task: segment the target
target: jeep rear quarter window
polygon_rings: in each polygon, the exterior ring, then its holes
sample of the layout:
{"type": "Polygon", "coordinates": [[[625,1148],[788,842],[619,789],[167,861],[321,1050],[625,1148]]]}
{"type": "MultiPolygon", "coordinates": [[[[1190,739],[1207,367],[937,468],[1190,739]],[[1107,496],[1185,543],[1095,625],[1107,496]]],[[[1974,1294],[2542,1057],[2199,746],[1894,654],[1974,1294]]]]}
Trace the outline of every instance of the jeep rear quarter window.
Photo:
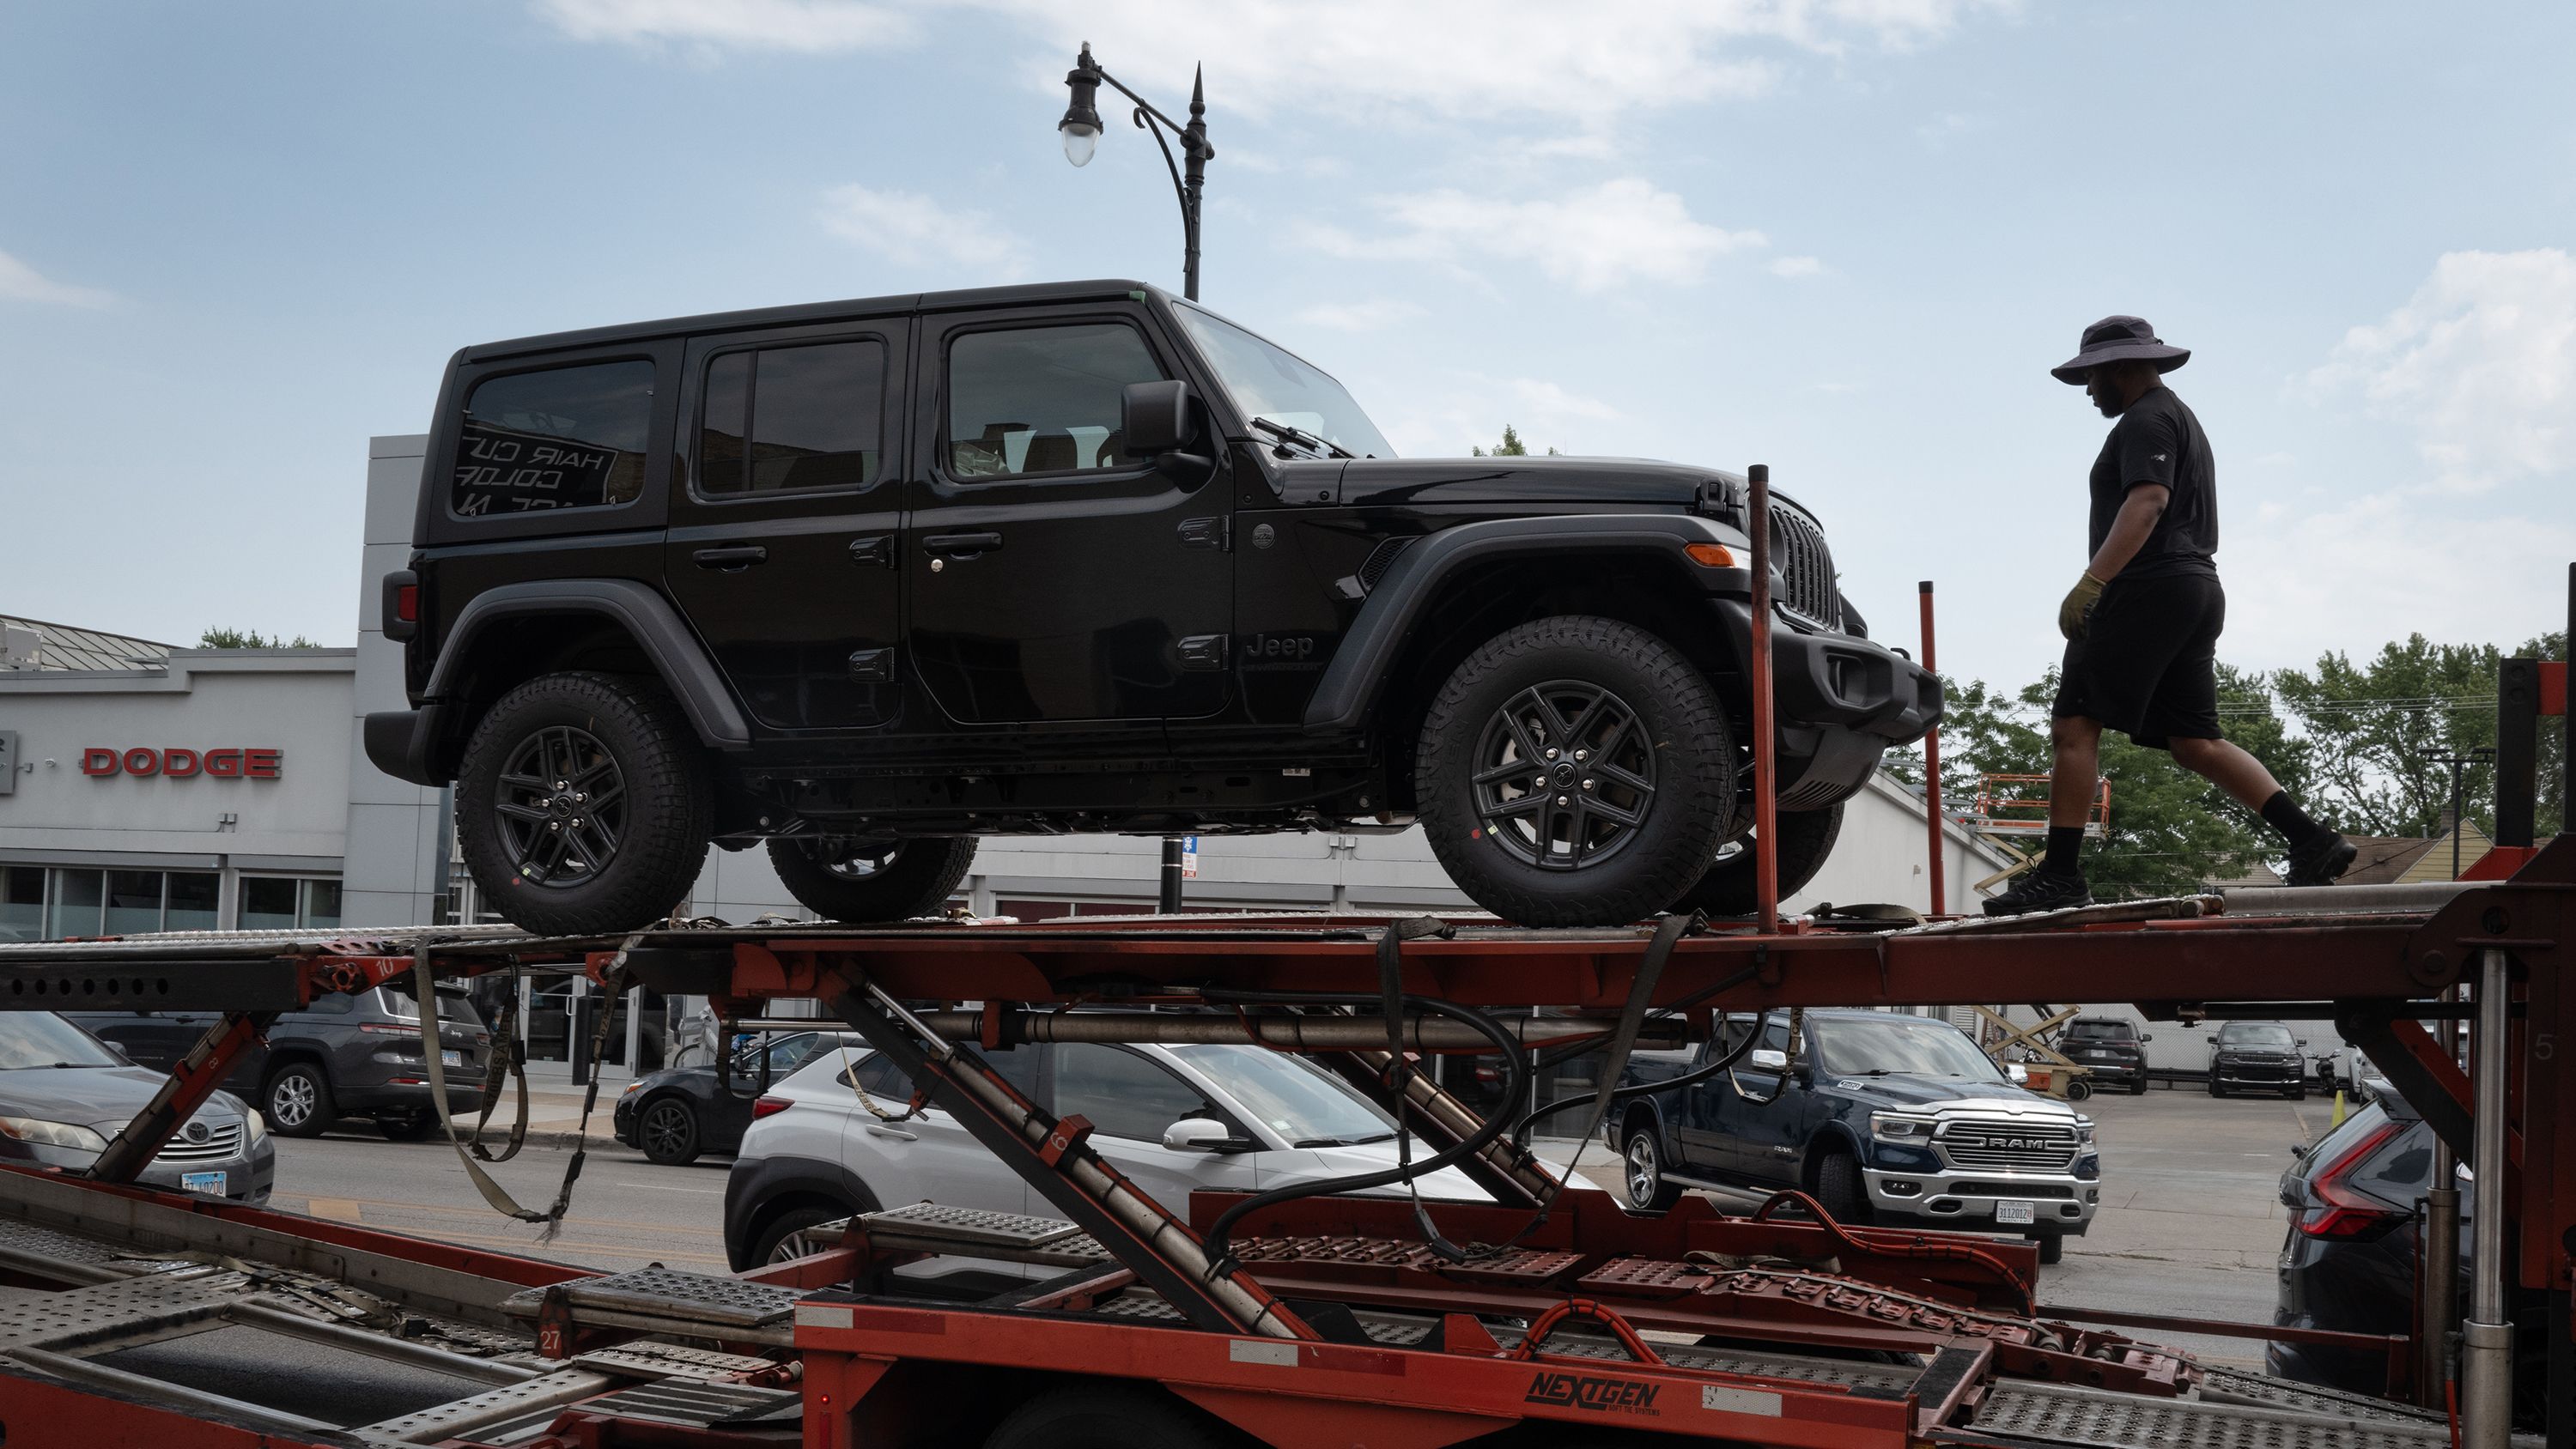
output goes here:
{"type": "Polygon", "coordinates": [[[828,489],[862,489],[879,478],[886,356],[882,342],[872,339],[721,354],[709,363],[696,464],[698,492],[713,498],[828,489]]]}
{"type": "Polygon", "coordinates": [[[631,502],[643,493],[655,370],[652,362],[638,359],[576,365],[490,377],[476,383],[466,402],[450,490],[450,510],[458,517],[472,518],[570,508],[609,507],[631,502]]]}
{"type": "Polygon", "coordinates": [[[948,432],[944,463],[948,475],[961,480],[1132,467],[1140,461],[1125,454],[1121,429],[1124,387],[1167,377],[1137,329],[1119,322],[974,332],[959,336],[949,345],[948,432]]]}

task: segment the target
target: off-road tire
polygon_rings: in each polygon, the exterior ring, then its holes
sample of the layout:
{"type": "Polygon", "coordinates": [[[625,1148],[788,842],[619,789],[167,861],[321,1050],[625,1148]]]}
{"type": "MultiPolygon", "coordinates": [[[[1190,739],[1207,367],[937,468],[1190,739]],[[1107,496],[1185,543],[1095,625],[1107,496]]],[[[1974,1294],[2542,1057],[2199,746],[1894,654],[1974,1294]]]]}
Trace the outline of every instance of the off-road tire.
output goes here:
{"type": "Polygon", "coordinates": [[[649,1161],[664,1165],[686,1165],[702,1154],[702,1139],[697,1116],[685,1098],[667,1093],[645,1103],[635,1117],[635,1132],[639,1148],[649,1161]]]}
{"type": "Polygon", "coordinates": [[[1660,1142],[1652,1121],[1629,1127],[1620,1141],[1622,1194],[1632,1208],[1642,1211],[1665,1212],[1678,1204],[1686,1190],[1666,1176],[1662,1168],[1660,1142]]]}
{"type": "Polygon", "coordinates": [[[1218,1433],[1166,1396],[1137,1389],[1082,1386],[1048,1392],[1022,1406],[1001,1423],[985,1441],[985,1449],[1225,1449],[1238,1441],[1218,1433]]]}
{"type": "Polygon", "coordinates": [[[298,1138],[318,1137],[338,1122],[338,1111],[326,1071],[315,1062],[293,1060],[272,1072],[263,1086],[259,1104],[270,1129],[282,1136],[298,1138]]]}
{"type": "Polygon", "coordinates": [[[2038,1261],[2043,1265],[2055,1265],[2061,1262],[2064,1254],[2066,1234],[2050,1232],[2037,1235],[2034,1243],[2038,1249],[2038,1261]]]}
{"type": "Polygon", "coordinates": [[[416,1142],[426,1140],[440,1129],[440,1121],[434,1109],[423,1108],[406,1115],[376,1118],[375,1123],[380,1133],[391,1142],[416,1142]]]}
{"type": "Polygon", "coordinates": [[[855,876],[838,873],[815,855],[816,848],[829,849],[825,838],[786,837],[770,839],[767,850],[778,877],[797,901],[826,919],[856,924],[899,921],[937,913],[969,871],[979,845],[975,837],[931,837],[907,839],[895,843],[891,857],[871,874],[855,876]]]}
{"type": "MultiPolygon", "coordinates": [[[[1843,820],[1844,804],[1838,803],[1823,810],[1784,812],[1777,815],[1779,842],[1777,861],[1779,898],[1785,900],[1804,887],[1819,873],[1835,846],[1843,820]]],[[[1676,911],[1702,910],[1713,918],[1747,916],[1757,911],[1757,858],[1749,830],[1742,839],[1721,845],[1721,854],[1671,908],[1676,911]]]]}
{"type": "Polygon", "coordinates": [[[1712,685],[1679,652],[1645,629],[1605,618],[1555,615],[1517,626],[1486,641],[1456,667],[1431,704],[1417,746],[1418,813],[1435,854],[1455,883],[1482,907],[1507,920],[1530,927],[1621,926],[1664,910],[1705,871],[1734,808],[1735,753],[1725,712],[1712,685]],[[1522,858],[1479,814],[1475,779],[1482,742],[1526,692],[1560,685],[1603,691],[1634,718],[1652,766],[1652,789],[1621,842],[1594,860],[1551,869],[1522,858]]]}
{"type": "Polygon", "coordinates": [[[1815,1197],[1826,1213],[1840,1223],[1852,1226],[1869,1222],[1869,1197],[1858,1161],[1849,1150],[1837,1147],[1828,1151],[1818,1162],[1815,1184],[1815,1197]]]}
{"type": "Polygon", "coordinates": [[[462,856],[488,903],[514,925],[542,934],[595,935],[632,931],[667,917],[690,890],[705,864],[714,810],[711,771],[693,731],[674,700],[657,683],[583,671],[540,676],[510,690],[484,714],[467,747],[457,783],[457,825],[462,856]],[[594,876],[570,884],[548,885],[523,877],[500,832],[498,797],[509,758],[540,731],[560,727],[575,729],[592,738],[614,762],[624,790],[624,814],[613,851],[594,876]]]}

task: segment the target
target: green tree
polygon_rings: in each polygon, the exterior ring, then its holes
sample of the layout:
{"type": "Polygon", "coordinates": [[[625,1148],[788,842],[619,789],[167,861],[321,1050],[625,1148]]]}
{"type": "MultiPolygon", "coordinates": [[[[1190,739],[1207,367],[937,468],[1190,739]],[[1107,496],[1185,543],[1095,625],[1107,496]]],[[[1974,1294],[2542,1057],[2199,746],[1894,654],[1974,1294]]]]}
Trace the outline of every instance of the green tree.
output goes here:
{"type": "MultiPolygon", "coordinates": [[[[1471,446],[1471,456],[1517,457],[1529,455],[1529,451],[1512,425],[1507,424],[1504,429],[1501,442],[1489,453],[1481,447],[1471,446]]],[[[1547,456],[1559,456],[1559,450],[1550,445],[1545,451],[1547,456]]]]}
{"type": "Polygon", "coordinates": [[[300,634],[289,641],[280,636],[263,636],[255,630],[242,630],[220,627],[209,627],[202,632],[198,647],[210,649],[321,649],[323,645],[300,634]]]}
{"type": "MultiPolygon", "coordinates": [[[[2493,645],[2438,645],[2419,634],[2389,645],[2361,664],[2338,652],[2321,656],[2313,670],[2280,670],[2275,679],[2281,698],[2312,747],[2318,800],[2314,813],[2349,832],[2393,836],[2431,836],[2440,830],[2451,803],[2451,769],[2433,759],[2496,744],[2498,678],[2504,652],[2493,645]]],[[[2541,833],[2554,832],[2565,818],[2562,730],[2541,729],[2541,833]]],[[[2462,792],[2467,815],[2483,829],[2493,829],[2494,771],[2480,763],[2464,770],[2462,792]]],[[[2525,642],[2518,657],[2565,658],[2564,633],[2525,642]]]]}

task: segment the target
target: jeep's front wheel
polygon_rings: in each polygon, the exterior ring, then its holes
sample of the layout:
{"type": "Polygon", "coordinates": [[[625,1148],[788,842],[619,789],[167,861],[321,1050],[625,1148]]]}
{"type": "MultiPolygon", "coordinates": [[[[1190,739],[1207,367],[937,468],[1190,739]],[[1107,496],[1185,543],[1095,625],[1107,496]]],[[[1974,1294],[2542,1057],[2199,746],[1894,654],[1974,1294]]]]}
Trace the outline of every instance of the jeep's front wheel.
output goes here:
{"type": "MultiPolygon", "coordinates": [[[[1675,911],[1701,910],[1714,918],[1746,916],[1758,910],[1757,859],[1751,831],[1721,846],[1715,860],[1673,907],[1675,911]]],[[[1812,880],[1830,855],[1839,834],[1844,806],[1838,803],[1823,810],[1778,813],[1777,885],[1779,898],[1785,900],[1812,880]]]]}
{"type": "Polygon", "coordinates": [[[1705,871],[1733,809],[1736,774],[1729,725],[1714,691],[1696,668],[1663,640],[1635,626],[1603,618],[1560,615],[1523,624],[1490,639],[1458,665],[1431,705],[1418,746],[1419,813],[1432,848],[1454,881],[1479,905],[1510,921],[1533,927],[1622,925],[1665,909],[1705,871]]]}
{"type": "Polygon", "coordinates": [[[539,676],[507,692],[484,716],[467,747],[456,787],[460,851],[486,902],[513,924],[543,934],[592,935],[635,930],[667,916],[690,889],[704,865],[713,811],[712,780],[696,739],[672,698],[656,685],[591,672],[539,676]]]}
{"type": "Polygon", "coordinates": [[[775,872],[796,900],[826,919],[859,924],[905,920],[937,912],[967,874],[979,844],[974,837],[935,837],[876,841],[838,837],[785,837],[769,840],[768,849],[775,872]]]}

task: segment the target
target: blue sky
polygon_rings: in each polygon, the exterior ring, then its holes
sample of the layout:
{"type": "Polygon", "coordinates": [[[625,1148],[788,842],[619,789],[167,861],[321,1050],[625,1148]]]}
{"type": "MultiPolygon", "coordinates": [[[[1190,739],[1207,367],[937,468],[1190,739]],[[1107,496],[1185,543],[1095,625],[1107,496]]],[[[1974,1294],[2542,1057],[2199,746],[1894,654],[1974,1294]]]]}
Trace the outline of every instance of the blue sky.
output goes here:
{"type": "Polygon", "coordinates": [[[2275,667],[2405,634],[2513,644],[2561,619],[2576,516],[2576,9],[2563,5],[1977,3],[1973,0],[1736,0],[1408,5],[1398,0],[841,3],[837,0],[492,0],[474,4],[0,5],[0,611],[189,642],[209,623],[351,639],[365,437],[424,429],[443,359],[466,342],[694,311],[1025,279],[1129,274],[1178,288],[1178,225],[1159,154],[1118,115],[1090,168],[1067,166],[1053,130],[1076,44],[1172,110],[1205,62],[1212,137],[1205,298],[1342,376],[1405,453],[1461,453],[1513,422],[1533,445],[1737,467],[1758,460],[1826,518],[1849,591],[1887,636],[1912,642],[1915,580],[1938,580],[1948,669],[2019,684],[2054,659],[2053,604],[2083,562],[2083,479],[2105,423],[2047,371],[2100,314],[2136,311],[2198,356],[2174,379],[2218,449],[2234,662],[2275,667]]]}

